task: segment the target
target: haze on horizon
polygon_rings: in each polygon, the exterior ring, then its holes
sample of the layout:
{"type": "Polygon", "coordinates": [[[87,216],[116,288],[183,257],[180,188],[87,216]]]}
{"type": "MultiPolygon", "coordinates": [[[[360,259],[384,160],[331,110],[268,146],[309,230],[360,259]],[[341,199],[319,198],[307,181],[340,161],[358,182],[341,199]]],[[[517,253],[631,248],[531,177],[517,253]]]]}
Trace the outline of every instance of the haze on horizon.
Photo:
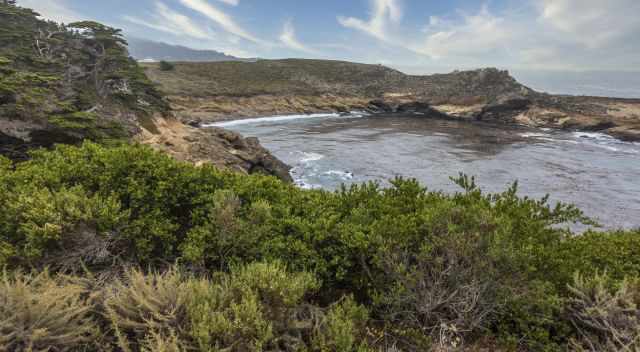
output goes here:
{"type": "Polygon", "coordinates": [[[77,20],[92,19],[124,30],[127,35],[200,49],[211,49],[242,57],[280,58],[293,57],[332,59],[384,64],[412,73],[438,72],[487,66],[494,66],[513,70],[612,71],[640,71],[640,0],[465,0],[445,1],[393,0],[334,0],[316,1],[274,0],[144,0],[136,1],[114,0],[109,2],[92,0],[18,0],[19,5],[36,9],[43,17],[66,23],[77,20]]]}

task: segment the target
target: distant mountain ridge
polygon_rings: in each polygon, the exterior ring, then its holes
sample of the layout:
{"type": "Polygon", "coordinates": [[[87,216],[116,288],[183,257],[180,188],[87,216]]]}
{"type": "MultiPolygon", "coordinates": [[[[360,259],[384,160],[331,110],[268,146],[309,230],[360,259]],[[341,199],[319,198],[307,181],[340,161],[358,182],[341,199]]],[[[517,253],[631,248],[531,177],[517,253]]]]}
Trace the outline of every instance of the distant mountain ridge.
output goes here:
{"type": "Polygon", "coordinates": [[[127,37],[129,54],[137,60],[146,60],[161,61],[159,60],[172,61],[203,62],[228,61],[253,62],[257,60],[252,58],[240,58],[217,51],[213,50],[200,50],[189,48],[184,46],[176,45],[139,38],[133,37],[127,37]]]}

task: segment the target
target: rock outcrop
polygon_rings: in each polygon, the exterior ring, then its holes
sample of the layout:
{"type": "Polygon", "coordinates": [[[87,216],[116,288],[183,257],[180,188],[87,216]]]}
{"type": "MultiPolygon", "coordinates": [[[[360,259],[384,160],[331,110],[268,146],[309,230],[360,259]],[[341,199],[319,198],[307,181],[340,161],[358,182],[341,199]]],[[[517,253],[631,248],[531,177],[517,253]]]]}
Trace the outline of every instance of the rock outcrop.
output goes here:
{"type": "Polygon", "coordinates": [[[177,159],[194,163],[198,165],[205,163],[210,163],[222,169],[229,169],[248,174],[257,173],[272,175],[288,182],[293,182],[289,173],[290,167],[282,162],[261,146],[257,138],[244,138],[239,134],[225,129],[212,127],[204,129],[196,128],[186,125],[174,118],[166,118],[158,116],[153,119],[154,131],[150,131],[144,128],[140,134],[136,136],[136,140],[173,156],[177,159]]]}

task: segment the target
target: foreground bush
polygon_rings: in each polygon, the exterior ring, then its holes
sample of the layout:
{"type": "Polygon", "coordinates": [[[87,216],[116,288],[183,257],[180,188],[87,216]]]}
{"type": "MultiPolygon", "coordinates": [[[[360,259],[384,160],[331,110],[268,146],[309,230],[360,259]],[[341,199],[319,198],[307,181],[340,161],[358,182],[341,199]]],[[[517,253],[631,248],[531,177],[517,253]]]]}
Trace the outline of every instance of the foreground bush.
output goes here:
{"type": "Polygon", "coordinates": [[[163,274],[153,273],[145,274],[136,268],[127,270],[124,278],[102,287],[93,278],[51,277],[46,273],[33,276],[20,274],[10,277],[6,273],[0,291],[0,350],[5,351],[273,351],[364,351],[368,311],[347,297],[324,309],[309,302],[309,295],[319,286],[314,276],[306,272],[290,273],[281,264],[257,263],[235,268],[230,274],[219,273],[210,278],[195,278],[182,273],[175,267],[163,274]]]}
{"type": "Polygon", "coordinates": [[[335,192],[299,189],[267,176],[247,176],[181,163],[143,146],[129,145],[107,148],[87,142],[80,147],[61,146],[53,151],[36,151],[30,161],[16,164],[0,159],[0,261],[10,270],[41,270],[48,267],[54,273],[83,275],[85,268],[110,283],[133,265],[151,269],[158,274],[128,273],[107,292],[104,303],[118,344],[134,349],[232,348],[247,349],[315,349],[322,350],[362,348],[365,337],[377,346],[415,351],[436,347],[464,346],[487,334],[513,348],[536,350],[562,350],[585,334],[602,334],[579,326],[571,317],[574,278],[576,271],[589,278],[605,270],[612,285],[620,285],[625,279],[640,275],[640,234],[636,231],[572,233],[566,225],[573,222],[591,224],[574,206],[519,197],[516,184],[500,194],[485,194],[464,174],[454,180],[462,190],[452,195],[427,190],[415,180],[395,179],[387,189],[373,183],[345,187],[335,192]],[[181,264],[185,273],[167,271],[175,261],[181,264]],[[201,301],[188,303],[184,294],[201,297],[201,301]],[[282,263],[277,265],[245,266],[254,262],[282,263]],[[214,306],[217,314],[196,315],[214,306]]]}
{"type": "Polygon", "coordinates": [[[579,337],[571,343],[576,350],[597,351],[640,351],[640,282],[638,278],[626,280],[612,286],[610,279],[606,274],[597,274],[589,279],[576,274],[575,283],[570,286],[571,296],[568,303],[568,309],[571,321],[579,332],[579,337]]]}

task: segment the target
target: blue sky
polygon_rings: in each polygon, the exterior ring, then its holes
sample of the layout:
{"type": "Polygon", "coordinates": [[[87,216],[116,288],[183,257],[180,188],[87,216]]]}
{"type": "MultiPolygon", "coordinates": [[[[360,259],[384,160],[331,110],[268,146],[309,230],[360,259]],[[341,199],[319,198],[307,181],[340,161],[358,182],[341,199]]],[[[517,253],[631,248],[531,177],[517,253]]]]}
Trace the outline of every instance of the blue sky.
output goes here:
{"type": "Polygon", "coordinates": [[[202,49],[214,49],[238,56],[270,58],[299,57],[333,59],[385,64],[413,73],[438,72],[487,66],[521,70],[596,70],[639,71],[640,64],[640,0],[396,0],[109,0],[17,0],[21,6],[34,8],[45,17],[66,22],[82,19],[93,19],[124,30],[129,35],[202,49]]]}

